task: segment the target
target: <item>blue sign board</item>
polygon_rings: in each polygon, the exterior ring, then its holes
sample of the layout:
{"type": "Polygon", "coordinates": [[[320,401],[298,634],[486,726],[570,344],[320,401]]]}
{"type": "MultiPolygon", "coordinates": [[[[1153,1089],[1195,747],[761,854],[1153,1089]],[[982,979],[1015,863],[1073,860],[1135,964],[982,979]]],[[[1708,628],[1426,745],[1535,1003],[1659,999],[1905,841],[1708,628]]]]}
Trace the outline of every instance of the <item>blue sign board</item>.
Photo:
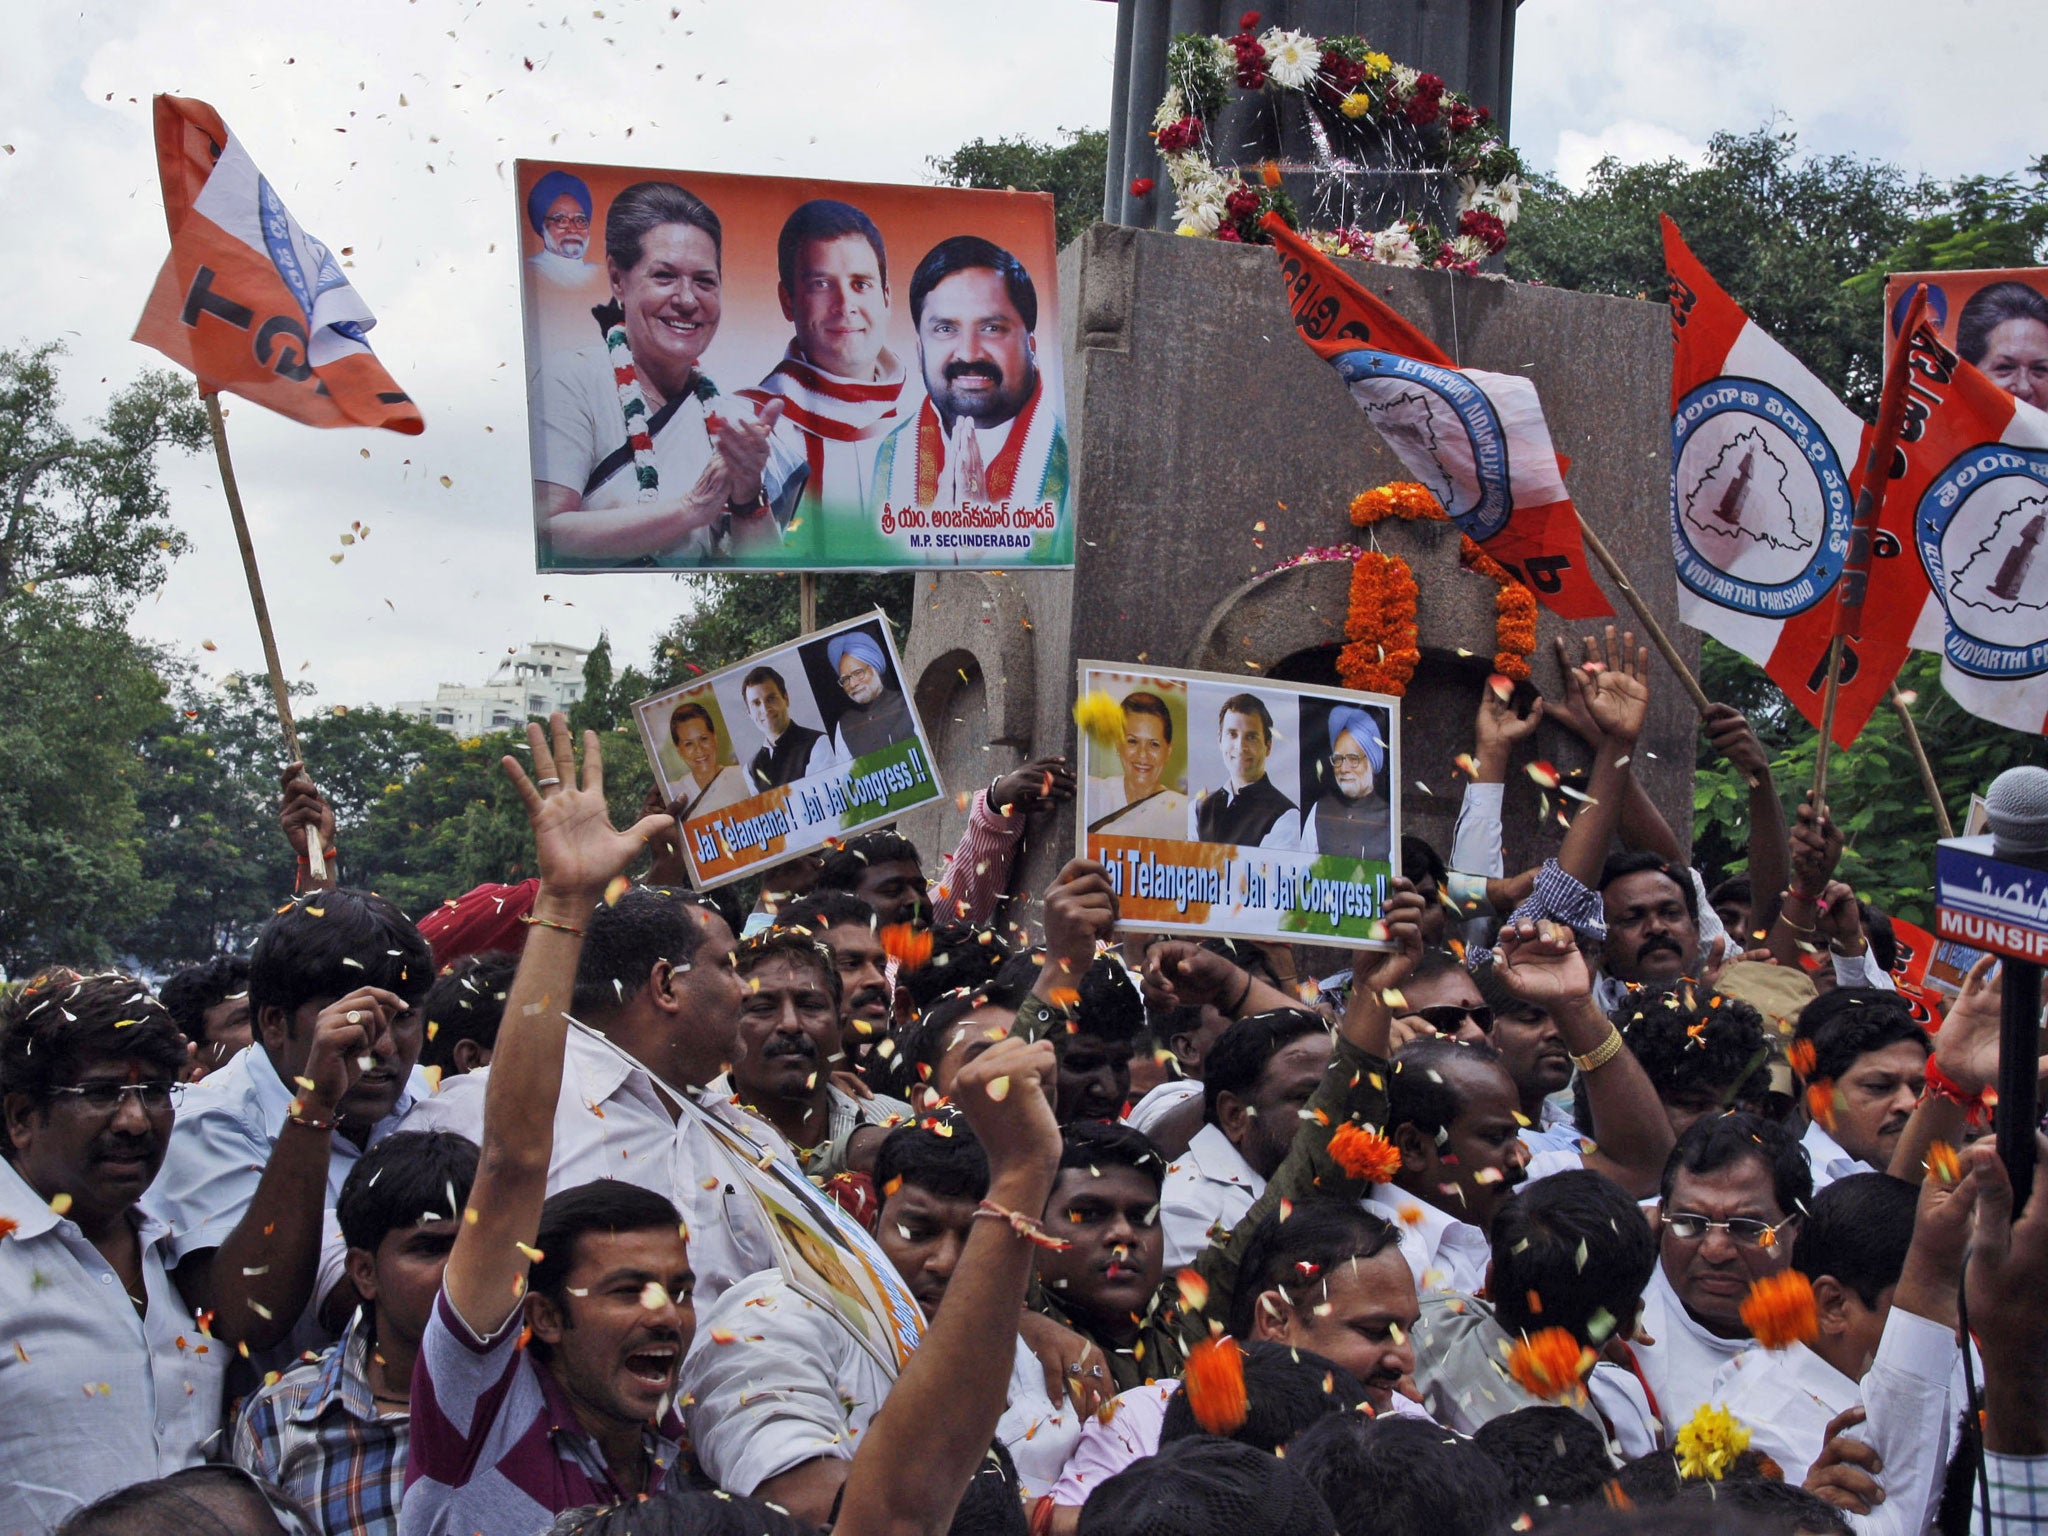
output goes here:
{"type": "Polygon", "coordinates": [[[1941,841],[1937,846],[1937,933],[1940,938],[2036,964],[2048,964],[2048,870],[1995,857],[1990,834],[1941,841]]]}

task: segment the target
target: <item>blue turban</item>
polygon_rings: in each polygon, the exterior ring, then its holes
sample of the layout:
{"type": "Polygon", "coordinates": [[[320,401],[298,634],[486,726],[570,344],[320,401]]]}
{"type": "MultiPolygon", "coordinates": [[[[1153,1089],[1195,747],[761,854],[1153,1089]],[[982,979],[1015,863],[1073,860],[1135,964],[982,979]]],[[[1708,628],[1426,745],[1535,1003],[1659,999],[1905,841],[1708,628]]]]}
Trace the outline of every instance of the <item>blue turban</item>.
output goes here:
{"type": "Polygon", "coordinates": [[[562,195],[571,196],[580,206],[587,219],[593,212],[592,197],[586,185],[580,178],[561,170],[552,170],[545,174],[530,191],[527,201],[527,213],[531,224],[536,233],[542,232],[544,218],[549,207],[562,195]]]}
{"type": "Polygon", "coordinates": [[[1382,773],[1386,759],[1386,747],[1377,723],[1367,709],[1342,703],[1333,709],[1328,719],[1328,731],[1331,751],[1335,754],[1338,737],[1350,734],[1366,756],[1375,775],[1382,773]]]}
{"type": "Polygon", "coordinates": [[[876,673],[878,680],[886,681],[888,674],[886,660],[880,644],[864,631],[854,630],[835,637],[827,643],[828,660],[836,672],[845,656],[850,653],[870,666],[876,673]]]}

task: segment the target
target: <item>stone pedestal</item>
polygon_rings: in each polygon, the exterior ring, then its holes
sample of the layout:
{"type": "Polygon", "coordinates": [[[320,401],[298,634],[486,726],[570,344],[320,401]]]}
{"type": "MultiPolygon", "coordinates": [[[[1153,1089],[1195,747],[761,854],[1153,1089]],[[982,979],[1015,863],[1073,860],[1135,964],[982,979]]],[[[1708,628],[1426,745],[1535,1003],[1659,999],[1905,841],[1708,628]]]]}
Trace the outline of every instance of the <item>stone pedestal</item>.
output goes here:
{"type": "MultiPolygon", "coordinates": [[[[1078,565],[1072,573],[921,574],[904,658],[946,782],[957,794],[1032,756],[1075,750],[1071,706],[1078,657],[1333,683],[1347,605],[1349,565],[1275,566],[1311,547],[1366,541],[1346,517],[1354,493],[1405,475],[1334,375],[1293,333],[1273,251],[1096,224],[1060,255],[1069,437],[1078,481],[1078,565]]],[[[1667,515],[1669,334],[1663,305],[1424,271],[1354,265],[1353,272],[1461,363],[1534,378],[1577,505],[1627,567],[1688,660],[1696,665],[1697,635],[1678,624],[1667,515]]],[[[1403,827],[1447,851],[1459,793],[1452,759],[1471,748],[1478,689],[1490,668],[1494,585],[1459,568],[1453,525],[1388,523],[1373,531],[1381,547],[1410,561],[1420,586],[1418,629],[1424,657],[1403,707],[1403,827]]],[[[1695,718],[1680,686],[1653,657],[1651,718],[1633,767],[1682,838],[1689,836],[1695,718]]],[[[1509,868],[1521,868],[1554,851],[1562,829],[1538,823],[1535,785],[1517,770],[1506,798],[1509,868]]],[[[1017,883],[1036,892],[1073,850],[1073,819],[1067,815],[1039,835],[1017,883]]],[[[906,818],[906,831],[928,846],[951,847],[963,819],[953,804],[906,818]]],[[[1545,723],[1532,753],[1567,769],[1587,759],[1575,736],[1545,723]]],[[[1561,688],[1551,642],[1566,629],[1543,609],[1535,681],[1553,697],[1561,688]]],[[[1621,626],[1629,622],[1621,598],[1608,590],[1621,626]]]]}

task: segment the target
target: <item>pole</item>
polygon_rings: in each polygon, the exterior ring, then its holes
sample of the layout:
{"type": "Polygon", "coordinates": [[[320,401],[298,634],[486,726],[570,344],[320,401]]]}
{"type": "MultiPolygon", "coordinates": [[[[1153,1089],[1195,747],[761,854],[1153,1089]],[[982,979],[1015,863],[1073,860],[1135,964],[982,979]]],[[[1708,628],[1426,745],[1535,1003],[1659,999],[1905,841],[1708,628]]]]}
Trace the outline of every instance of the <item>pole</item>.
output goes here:
{"type": "Polygon", "coordinates": [[[800,633],[807,634],[815,632],[817,628],[816,601],[816,576],[810,571],[799,573],[800,633]]]}
{"type": "Polygon", "coordinates": [[[1819,729],[1811,801],[1817,816],[1825,801],[1826,783],[1839,688],[1839,675],[1845,644],[1844,637],[1838,633],[1831,639],[1828,653],[1826,682],[1824,692],[1822,719],[1819,729]]]}
{"type": "MultiPolygon", "coordinates": [[[[278,712],[284,744],[290,760],[303,762],[292,714],[288,689],[283,674],[256,558],[230,456],[223,416],[215,391],[204,391],[204,398],[220,471],[265,657],[274,702],[278,712]]],[[[309,830],[307,844],[309,873],[314,880],[324,880],[328,874],[317,826],[309,830]]]]}
{"type": "Polygon", "coordinates": [[[1906,741],[1913,756],[1924,788],[1934,811],[1940,837],[1944,839],[1954,838],[1955,834],[1933,767],[1919,735],[1908,705],[1894,682],[1889,688],[1889,701],[1900,720],[1906,741]]]}
{"type": "Polygon", "coordinates": [[[2038,1040],[2041,999],[2041,966],[2007,957],[2002,960],[2001,1040],[1994,1125],[1997,1150],[2013,1186],[2014,1211],[2023,1211],[2033,1188],[2036,1158],[2038,1040]]]}
{"type": "Polygon", "coordinates": [[[1580,512],[1579,523],[1587,546],[1618,588],[1664,660],[1685,688],[1697,712],[1703,715],[1711,705],[1696,677],[1687,666],[1659,622],[1650,611],[1626,573],[1580,512]]]}

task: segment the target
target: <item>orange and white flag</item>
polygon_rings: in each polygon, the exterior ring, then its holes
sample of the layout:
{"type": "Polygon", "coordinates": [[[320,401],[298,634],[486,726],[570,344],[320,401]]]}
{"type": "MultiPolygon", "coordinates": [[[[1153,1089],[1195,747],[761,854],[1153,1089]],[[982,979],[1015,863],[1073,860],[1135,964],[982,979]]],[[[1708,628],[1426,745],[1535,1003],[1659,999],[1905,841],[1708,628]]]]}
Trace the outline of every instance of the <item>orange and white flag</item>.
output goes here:
{"type": "Polygon", "coordinates": [[[134,337],[194,373],[205,391],[229,391],[306,424],[320,427],[371,426],[417,435],[425,426],[418,408],[383,368],[365,339],[375,317],[346,279],[332,250],[301,228],[212,107],[197,100],[160,95],[153,100],[156,146],[171,247],[134,337]]]}

